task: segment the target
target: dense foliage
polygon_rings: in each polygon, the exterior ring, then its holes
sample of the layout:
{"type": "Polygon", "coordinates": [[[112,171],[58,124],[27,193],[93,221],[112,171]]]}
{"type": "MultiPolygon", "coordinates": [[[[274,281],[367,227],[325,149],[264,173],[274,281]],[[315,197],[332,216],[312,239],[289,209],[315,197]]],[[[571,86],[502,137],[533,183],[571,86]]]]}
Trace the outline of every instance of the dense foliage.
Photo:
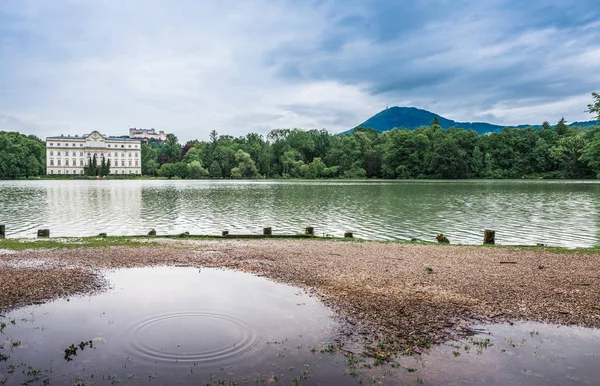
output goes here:
{"type": "Polygon", "coordinates": [[[600,178],[600,127],[584,128],[568,127],[562,119],[552,128],[546,121],[541,128],[507,128],[497,133],[479,135],[474,131],[455,128],[444,130],[434,121],[431,125],[412,130],[391,130],[383,133],[367,128],[358,128],[351,134],[333,135],[324,130],[279,129],[271,131],[266,137],[253,133],[238,138],[211,132],[209,141],[189,141],[183,147],[171,133],[163,144],[153,141],[142,146],[142,166],[144,174],[166,177],[195,178],[359,178],[367,177],[384,178],[567,178],[600,178]]]}
{"type": "Polygon", "coordinates": [[[12,179],[20,177],[27,177],[41,175],[45,174],[45,143],[33,135],[26,136],[16,132],[10,132],[0,131],[0,179],[12,179]]]}

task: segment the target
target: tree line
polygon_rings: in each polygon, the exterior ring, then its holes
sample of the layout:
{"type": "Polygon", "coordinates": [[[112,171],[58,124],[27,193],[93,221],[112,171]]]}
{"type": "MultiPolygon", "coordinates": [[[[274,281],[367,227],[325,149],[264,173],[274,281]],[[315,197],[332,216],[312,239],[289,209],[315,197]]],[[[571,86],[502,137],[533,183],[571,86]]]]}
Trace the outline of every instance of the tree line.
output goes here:
{"type": "Polygon", "coordinates": [[[562,120],[552,128],[546,121],[541,129],[530,128],[522,129],[507,128],[498,133],[479,135],[474,131],[455,128],[444,130],[436,123],[413,130],[395,129],[382,133],[372,129],[359,127],[347,135],[333,135],[324,130],[279,129],[271,131],[266,137],[253,133],[243,137],[234,137],[211,132],[209,141],[189,141],[182,146],[171,133],[163,143],[153,142],[142,145],[142,174],[162,177],[199,178],[397,178],[431,178],[452,179],[477,178],[600,178],[600,127],[586,128],[570,127],[562,120]]]}
{"type": "MultiPolygon", "coordinates": [[[[571,127],[562,119],[555,125],[544,122],[541,129],[529,128],[522,129],[506,128],[500,132],[478,135],[475,131],[458,128],[443,130],[435,119],[430,125],[413,130],[395,129],[381,133],[373,129],[358,127],[350,134],[331,134],[324,130],[276,129],[264,136],[254,133],[239,137],[220,135],[213,129],[208,141],[191,140],[182,145],[174,134],[169,134],[164,142],[151,140],[141,147],[142,175],[172,178],[359,178],[420,179],[431,178],[452,179],[475,178],[600,178],[600,126],[588,128],[571,127]]],[[[35,136],[26,136],[18,133],[0,132],[0,178],[26,177],[45,174],[45,158],[44,143],[35,136]]],[[[98,165],[93,160],[86,168],[87,175],[105,175],[110,173],[110,165],[98,165]]],[[[588,111],[596,115],[600,122],[600,94],[593,93],[595,103],[588,105],[588,111]]]]}

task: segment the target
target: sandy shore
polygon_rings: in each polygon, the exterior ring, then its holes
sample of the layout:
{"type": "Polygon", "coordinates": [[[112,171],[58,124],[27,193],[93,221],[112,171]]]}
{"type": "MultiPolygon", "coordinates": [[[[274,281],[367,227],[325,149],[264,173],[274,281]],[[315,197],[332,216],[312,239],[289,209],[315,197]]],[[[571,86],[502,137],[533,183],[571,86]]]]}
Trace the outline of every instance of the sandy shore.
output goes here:
{"type": "Polygon", "coordinates": [[[196,265],[232,268],[263,275],[276,280],[309,288],[338,311],[348,335],[361,336],[367,341],[384,342],[391,350],[418,349],[448,338],[465,328],[465,322],[516,319],[600,327],[600,255],[584,254],[561,254],[539,251],[521,251],[512,249],[456,246],[310,240],[250,240],[246,241],[164,240],[160,246],[121,247],[33,250],[0,255],[0,311],[53,298],[98,290],[104,286],[100,269],[156,265],[196,265]]]}

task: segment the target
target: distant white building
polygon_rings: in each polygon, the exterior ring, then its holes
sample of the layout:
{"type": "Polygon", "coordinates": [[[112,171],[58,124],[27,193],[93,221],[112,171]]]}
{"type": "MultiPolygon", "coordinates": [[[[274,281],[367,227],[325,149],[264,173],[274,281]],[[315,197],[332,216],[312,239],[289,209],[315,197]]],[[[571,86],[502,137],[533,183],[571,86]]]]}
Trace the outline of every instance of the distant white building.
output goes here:
{"type": "Polygon", "coordinates": [[[60,174],[83,174],[89,160],[95,155],[99,166],[103,158],[111,163],[110,174],[136,174],[141,175],[141,141],[129,138],[104,136],[96,130],[87,135],[79,136],[63,135],[46,138],[46,171],[47,175],[60,174]]]}
{"type": "Polygon", "coordinates": [[[139,139],[156,139],[161,141],[165,141],[167,134],[163,131],[156,132],[155,128],[150,129],[146,129],[130,128],[129,131],[129,137],[139,139]]]}

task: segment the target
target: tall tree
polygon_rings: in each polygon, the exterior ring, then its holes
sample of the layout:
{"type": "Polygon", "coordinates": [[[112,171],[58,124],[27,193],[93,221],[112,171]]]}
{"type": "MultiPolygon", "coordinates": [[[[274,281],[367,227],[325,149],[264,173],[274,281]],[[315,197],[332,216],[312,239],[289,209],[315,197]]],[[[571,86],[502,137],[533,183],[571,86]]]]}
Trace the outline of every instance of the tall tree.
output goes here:
{"type": "Polygon", "coordinates": [[[595,114],[598,121],[600,121],[600,93],[596,92],[593,92],[592,95],[594,99],[595,100],[593,104],[588,104],[588,108],[587,111],[591,114],[595,114]]]}
{"type": "Polygon", "coordinates": [[[555,130],[558,135],[562,135],[566,134],[568,127],[567,125],[564,117],[561,117],[561,118],[555,127],[555,130]]]}

